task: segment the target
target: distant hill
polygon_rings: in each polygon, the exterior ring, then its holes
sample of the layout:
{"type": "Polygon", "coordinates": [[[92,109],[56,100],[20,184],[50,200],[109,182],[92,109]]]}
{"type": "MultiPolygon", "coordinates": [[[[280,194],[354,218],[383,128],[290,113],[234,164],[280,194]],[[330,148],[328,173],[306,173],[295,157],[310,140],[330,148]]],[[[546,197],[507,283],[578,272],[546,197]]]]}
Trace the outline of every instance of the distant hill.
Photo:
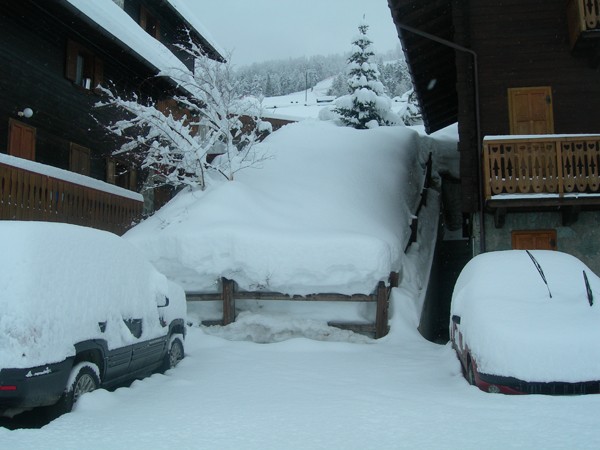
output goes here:
{"type": "MultiPolygon", "coordinates": [[[[258,63],[238,68],[236,72],[242,94],[267,97],[275,97],[300,92],[314,87],[319,83],[325,80],[329,80],[327,87],[328,91],[321,95],[328,95],[339,96],[345,94],[347,61],[349,54],[335,54],[327,56],[316,56],[283,60],[276,60],[258,63]]],[[[399,46],[396,50],[387,52],[376,56],[381,74],[381,80],[386,88],[390,97],[400,96],[412,88],[403,54],[399,46]]]]}

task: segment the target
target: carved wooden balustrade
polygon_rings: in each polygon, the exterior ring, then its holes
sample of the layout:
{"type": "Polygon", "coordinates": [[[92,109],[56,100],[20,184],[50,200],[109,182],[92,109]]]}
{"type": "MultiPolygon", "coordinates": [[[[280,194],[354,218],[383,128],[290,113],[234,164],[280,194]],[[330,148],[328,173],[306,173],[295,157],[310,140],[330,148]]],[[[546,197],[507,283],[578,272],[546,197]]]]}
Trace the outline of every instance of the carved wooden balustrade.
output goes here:
{"type": "Polygon", "coordinates": [[[526,195],[531,194],[552,194],[556,197],[562,198],[576,194],[600,194],[600,178],[599,174],[600,158],[600,135],[540,135],[539,137],[507,136],[492,136],[484,138],[483,161],[485,199],[489,200],[494,196],[504,194],[526,195]]]}
{"type": "Polygon", "coordinates": [[[143,206],[143,199],[141,195],[85,176],[46,166],[41,164],[12,157],[0,153],[0,220],[32,220],[71,223],[110,231],[120,235],[129,229],[135,220],[140,218],[143,206]]]}
{"type": "Polygon", "coordinates": [[[577,49],[578,46],[585,45],[585,40],[597,38],[600,31],[600,0],[568,0],[567,5],[567,19],[569,30],[569,38],[572,48],[577,49]]]}

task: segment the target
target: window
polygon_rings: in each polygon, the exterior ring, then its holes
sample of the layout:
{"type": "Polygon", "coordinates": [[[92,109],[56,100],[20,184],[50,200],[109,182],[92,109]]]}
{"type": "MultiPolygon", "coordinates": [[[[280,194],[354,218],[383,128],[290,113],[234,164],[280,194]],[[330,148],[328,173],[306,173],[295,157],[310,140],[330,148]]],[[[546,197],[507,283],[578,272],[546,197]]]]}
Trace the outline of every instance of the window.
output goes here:
{"type": "Polygon", "coordinates": [[[557,250],[557,235],[556,230],[534,230],[528,231],[514,231],[511,233],[512,237],[512,248],[515,249],[540,250],[557,250]]]}
{"type": "Polygon", "coordinates": [[[70,171],[84,175],[89,176],[90,174],[90,149],[71,142],[70,149],[70,163],[69,167],[70,171]]]}
{"type": "Polygon", "coordinates": [[[137,170],[123,163],[112,158],[108,158],[106,164],[106,180],[108,183],[116,185],[120,187],[134,191],[137,191],[137,170]]]}
{"type": "Polygon", "coordinates": [[[92,52],[80,44],[68,39],[67,46],[66,68],[65,73],[66,78],[72,81],[76,85],[88,90],[93,89],[103,82],[103,61],[92,52]]]}
{"type": "Polygon", "coordinates": [[[158,19],[143,6],[141,6],[140,13],[140,25],[145,31],[156,39],[160,41],[160,23],[158,19]]]}
{"type": "Polygon", "coordinates": [[[8,148],[8,154],[13,156],[35,161],[36,135],[36,128],[30,126],[13,119],[9,119],[8,148]]]}
{"type": "Polygon", "coordinates": [[[552,92],[550,87],[545,86],[543,87],[509,88],[508,92],[510,131],[514,135],[549,134],[554,134],[554,128],[552,98],[552,92]]]}

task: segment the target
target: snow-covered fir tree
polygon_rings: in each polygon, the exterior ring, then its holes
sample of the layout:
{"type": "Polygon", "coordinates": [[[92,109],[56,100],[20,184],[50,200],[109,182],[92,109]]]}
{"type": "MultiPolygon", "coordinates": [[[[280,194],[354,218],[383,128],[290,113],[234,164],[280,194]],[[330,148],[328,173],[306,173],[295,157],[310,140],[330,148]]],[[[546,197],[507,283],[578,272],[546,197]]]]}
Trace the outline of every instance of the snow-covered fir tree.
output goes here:
{"type": "Polygon", "coordinates": [[[342,72],[333,79],[331,86],[326,94],[337,97],[340,97],[349,93],[347,81],[345,76],[342,72]]]}
{"type": "Polygon", "coordinates": [[[367,34],[369,26],[364,21],[358,26],[359,34],[352,42],[352,53],[348,60],[349,73],[348,86],[351,94],[337,99],[335,111],[345,125],[360,129],[365,129],[385,125],[389,125],[393,122],[391,108],[391,100],[385,93],[383,85],[379,79],[379,73],[377,65],[374,61],[374,53],[371,41],[367,34]]]}
{"type": "Polygon", "coordinates": [[[191,40],[181,48],[195,58],[196,66],[193,72],[185,68],[175,68],[159,74],[175,80],[188,95],[180,95],[158,102],[133,96],[125,98],[108,89],[102,89],[107,98],[96,107],[112,107],[125,111],[127,118],[107,125],[107,129],[126,141],[114,154],[139,162],[142,168],[156,174],[154,187],[164,185],[198,187],[203,190],[211,180],[222,179],[233,180],[235,173],[247,167],[255,167],[269,157],[255,145],[261,133],[269,130],[270,123],[262,123],[260,119],[260,104],[241,99],[229,62],[221,63],[211,60],[198,45],[191,40]]]}

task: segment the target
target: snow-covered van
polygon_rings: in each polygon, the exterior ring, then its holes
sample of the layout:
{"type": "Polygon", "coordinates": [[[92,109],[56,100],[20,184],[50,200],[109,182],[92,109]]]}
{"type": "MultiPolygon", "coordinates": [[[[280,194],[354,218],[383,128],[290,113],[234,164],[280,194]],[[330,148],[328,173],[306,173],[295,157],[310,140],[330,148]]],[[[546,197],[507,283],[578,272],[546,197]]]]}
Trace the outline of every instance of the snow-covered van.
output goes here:
{"type": "Polygon", "coordinates": [[[132,379],[145,376],[155,371],[172,367],[183,358],[186,308],[184,292],[180,287],[170,282],[149,263],[132,244],[114,234],[89,228],[57,223],[2,221],[0,225],[0,379],[0,415],[11,416],[32,408],[53,405],[57,412],[69,411],[80,395],[100,387],[111,387],[132,379]]]}

